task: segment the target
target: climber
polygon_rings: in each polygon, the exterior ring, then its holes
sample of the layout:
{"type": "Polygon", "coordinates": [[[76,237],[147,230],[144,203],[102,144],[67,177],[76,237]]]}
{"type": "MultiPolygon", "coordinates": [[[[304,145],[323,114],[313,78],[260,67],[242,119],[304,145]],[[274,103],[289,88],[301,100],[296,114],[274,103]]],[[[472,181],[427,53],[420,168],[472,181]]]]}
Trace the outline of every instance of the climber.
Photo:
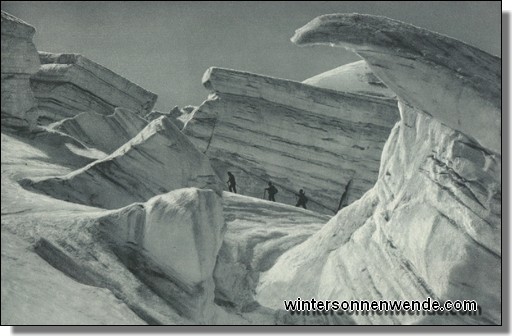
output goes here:
{"type": "Polygon", "coordinates": [[[276,202],[275,201],[275,197],[273,196],[278,193],[278,189],[271,183],[273,182],[268,182],[268,188],[265,188],[264,195],[265,198],[265,192],[269,191],[268,192],[268,200],[276,202]]]}
{"type": "Polygon", "coordinates": [[[227,182],[230,193],[231,192],[237,193],[236,187],[236,183],[234,175],[230,172],[226,173],[228,174],[229,178],[227,182]]]}
{"type": "Polygon", "coordinates": [[[304,190],[302,189],[300,189],[299,194],[296,194],[298,198],[298,200],[296,206],[297,207],[301,206],[305,209],[307,209],[306,206],[308,199],[305,194],[304,190]]]}

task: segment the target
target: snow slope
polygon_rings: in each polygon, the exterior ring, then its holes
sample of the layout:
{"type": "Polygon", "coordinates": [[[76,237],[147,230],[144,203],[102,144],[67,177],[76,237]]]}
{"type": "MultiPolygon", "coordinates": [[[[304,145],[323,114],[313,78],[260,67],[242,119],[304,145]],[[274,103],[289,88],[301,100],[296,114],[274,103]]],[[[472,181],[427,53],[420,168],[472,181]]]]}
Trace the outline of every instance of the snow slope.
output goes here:
{"type": "Polygon", "coordinates": [[[81,157],[62,146],[60,150],[60,161],[52,159],[56,145],[51,141],[45,141],[44,134],[34,139],[16,137],[2,132],[1,216],[2,244],[2,324],[33,324],[37,322],[65,324],[184,324],[192,322],[182,317],[123,265],[106,242],[102,240],[96,223],[98,218],[106,214],[105,210],[62,201],[23,189],[17,181],[29,177],[41,177],[67,173],[82,164],[81,157]]]}
{"type": "Polygon", "coordinates": [[[221,249],[218,256],[214,274],[216,286],[216,299],[220,304],[233,307],[243,311],[256,304],[253,296],[255,288],[258,282],[259,273],[268,270],[282,253],[303,241],[317,231],[328,221],[331,217],[296,207],[282,204],[226,192],[223,192],[223,210],[226,223],[226,231],[221,249]]]}
{"type": "Polygon", "coordinates": [[[376,180],[379,162],[383,145],[398,117],[395,100],[345,93],[315,87],[297,82],[228,69],[211,68],[203,75],[203,83],[211,92],[210,98],[191,113],[191,119],[186,122],[183,131],[201,151],[209,157],[218,176],[227,180],[227,172],[231,171],[236,177],[240,193],[254,197],[261,198],[269,180],[273,182],[280,191],[276,198],[280,203],[296,205],[298,190],[304,189],[309,199],[308,207],[316,211],[328,214],[337,213],[343,193],[346,193],[345,204],[351,203],[372,187],[376,180]]]}
{"type": "MultiPolygon", "coordinates": [[[[323,323],[323,319],[291,315],[252,304],[243,312],[229,307],[213,289],[212,278],[219,289],[230,281],[244,282],[248,274],[223,274],[213,267],[227,261],[216,252],[223,243],[232,251],[238,243],[245,256],[253,249],[252,257],[240,261],[240,265],[222,264],[239,270],[246,261],[253,277],[263,267],[268,267],[285,248],[303,240],[321,226],[327,217],[304,210],[242,196],[224,193],[224,200],[210,190],[182,189],[156,196],[147,202],[132,204],[118,210],[106,210],[63,201],[22,188],[17,181],[27,178],[41,178],[68,173],[94,158],[95,150],[70,146],[69,137],[43,130],[35,136],[19,137],[2,133],[2,323],[31,324],[35,323],[66,324],[286,324],[323,323]],[[223,242],[224,230],[228,230],[229,241],[223,242]]],[[[234,287],[230,293],[249,293],[253,287],[234,287]]],[[[343,323],[352,323],[348,318],[343,323]]]]}
{"type": "Polygon", "coordinates": [[[318,232],[303,243],[286,252],[268,272],[261,276],[256,298],[261,304],[275,308],[282,307],[282,300],[297,297],[346,300],[354,299],[423,300],[429,297],[442,301],[460,299],[477,300],[482,314],[470,315],[361,315],[353,316],[358,324],[501,324],[501,158],[498,142],[499,136],[500,102],[499,59],[461,42],[390,19],[356,14],[336,14],[319,17],[297,31],[292,40],[299,44],[324,43],[350,48],[363,57],[386,85],[397,92],[401,119],[392,131],[383,151],[378,181],[375,186],[360,199],[341,211],[318,232]],[[473,106],[462,112],[461,106],[473,106]]]}
{"type": "Polygon", "coordinates": [[[31,251],[31,246],[26,242],[7,232],[1,232],[2,264],[1,296],[2,300],[1,317],[3,325],[9,324],[20,325],[26,324],[39,325],[87,324],[106,325],[118,325],[145,324],[144,320],[141,319],[120,300],[113,295],[109,290],[79,283],[52,267],[43,259],[31,251]],[[88,303],[88,309],[84,309],[84,302],[88,303]]]}
{"type": "Polygon", "coordinates": [[[34,189],[60,199],[110,209],[122,207],[135,202],[145,201],[154,196],[176,189],[193,186],[216,190],[220,194],[220,183],[212,169],[206,156],[196,150],[187,138],[165,117],[160,117],[149,124],[136,136],[111,154],[86,166],[64,176],[39,179],[28,179],[21,182],[25,187],[34,189]]]}
{"type": "Polygon", "coordinates": [[[93,112],[83,112],[73,117],[64,119],[49,126],[51,128],[67,134],[87,145],[89,148],[95,148],[110,154],[137,135],[148,123],[148,122],[140,117],[132,111],[122,108],[116,108],[113,114],[109,115],[105,115],[93,112]]]}
{"type": "Polygon", "coordinates": [[[101,230],[105,232],[114,246],[114,250],[126,266],[154,290],[159,296],[163,298],[182,315],[200,323],[213,323],[214,315],[213,303],[214,293],[213,271],[224,234],[225,227],[222,209],[221,198],[211,190],[202,190],[191,188],[176,190],[166,194],[156,196],[143,204],[133,204],[98,219],[101,230]]]}
{"type": "MultiPolygon", "coordinates": [[[[104,128],[118,134],[124,127],[101,124],[96,131],[89,125],[72,135],[42,127],[14,130],[2,127],[1,145],[2,323],[179,324],[501,324],[501,149],[497,144],[500,112],[499,60],[461,42],[393,20],[363,15],[330,15],[316,19],[297,32],[296,43],[326,43],[348,47],[360,54],[383,82],[398,94],[400,119],[394,127],[392,100],[317,88],[305,84],[223,69],[209,69],[204,83],[213,93],[203,105],[184,115],[191,140],[187,139],[166,116],[158,117],[113,153],[107,154],[107,140],[87,141],[85,136],[104,128]],[[481,307],[481,315],[415,315],[295,316],[283,311],[282,301],[299,297],[322,299],[475,299],[481,307]],[[212,164],[222,178],[227,170],[235,171],[241,192],[261,197],[261,184],[272,177],[282,189],[277,196],[293,204],[293,191],[308,184],[328,189],[336,181],[347,189],[347,172],[362,174],[369,191],[363,194],[362,184],[353,182],[363,196],[331,218],[291,206],[224,192],[207,156],[195,148],[195,144],[217,161],[212,164]],[[372,188],[365,176],[373,163],[375,184],[372,188]],[[369,147],[352,147],[366,141],[369,147]],[[381,143],[391,129],[386,145],[381,143]],[[295,181],[278,178],[290,175],[295,181]]],[[[84,86],[96,83],[73,64],[74,56],[56,56],[49,75],[60,76],[59,69],[84,86]]],[[[5,23],[2,13],[2,49],[5,32],[20,30],[23,45],[30,47],[30,28],[12,17],[5,23]]],[[[95,104],[99,101],[79,94],[83,91],[61,84],[60,99],[78,94],[78,103],[95,104]]],[[[84,61],[90,71],[113,81],[119,76],[84,61]]],[[[2,85],[2,94],[21,93],[26,89],[2,85]]],[[[342,188],[333,191],[332,206],[340,197],[342,188]]],[[[18,114],[20,125],[28,124],[27,115],[18,114]]],[[[109,124],[113,119],[100,117],[96,122],[109,124]]]]}
{"type": "Polygon", "coordinates": [[[303,83],[314,86],[338,91],[362,94],[372,96],[392,98],[396,97],[396,94],[388,88],[386,86],[372,71],[368,65],[364,60],[346,64],[304,80],[303,83]]]}

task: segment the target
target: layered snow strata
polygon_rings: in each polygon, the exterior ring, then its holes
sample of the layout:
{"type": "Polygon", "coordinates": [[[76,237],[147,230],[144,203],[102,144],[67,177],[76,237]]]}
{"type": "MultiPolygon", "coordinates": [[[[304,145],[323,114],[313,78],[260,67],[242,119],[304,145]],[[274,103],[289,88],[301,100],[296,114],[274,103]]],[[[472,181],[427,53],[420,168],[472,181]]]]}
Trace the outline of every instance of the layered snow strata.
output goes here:
{"type": "Polygon", "coordinates": [[[318,299],[423,300],[428,297],[439,300],[476,300],[480,308],[480,313],[420,315],[353,315],[358,324],[501,324],[501,156],[496,143],[500,127],[490,129],[501,114],[498,91],[500,84],[496,71],[500,66],[500,60],[462,42],[386,18],[355,14],[351,15],[338,14],[319,17],[297,31],[293,39],[298,44],[323,43],[345,46],[354,50],[366,60],[388,87],[395,89],[398,95],[401,119],[391,133],[383,152],[378,182],[359,200],[341,211],[317,233],[303,243],[286,252],[268,272],[262,275],[257,297],[260,303],[274,308],[282,307],[282,300],[298,297],[314,297],[318,299]],[[490,86],[479,93],[469,94],[477,85],[472,77],[484,80],[490,86]],[[464,112],[459,108],[473,103],[480,108],[478,120],[472,119],[474,110],[464,112]]]}
{"type": "Polygon", "coordinates": [[[212,189],[220,193],[219,181],[211,167],[207,157],[195,149],[192,143],[164,116],[153,121],[136,136],[111,154],[67,175],[42,179],[26,179],[21,182],[24,186],[35,189],[62,200],[95,206],[110,209],[122,207],[135,202],[145,201],[156,195],[176,189],[187,187],[197,187],[207,189],[212,189]]]}
{"type": "Polygon", "coordinates": [[[163,298],[182,315],[201,323],[211,323],[214,316],[214,291],[213,272],[219,250],[222,243],[225,227],[220,196],[211,190],[203,190],[190,188],[172,191],[166,194],[157,196],[142,204],[135,204],[113,212],[99,219],[99,225],[113,244],[116,252],[127,267],[163,298]]]}
{"type": "Polygon", "coordinates": [[[67,134],[82,142],[89,147],[98,149],[107,153],[111,153],[115,150],[123,145],[139,133],[149,123],[140,117],[132,111],[122,108],[116,108],[112,115],[105,115],[92,112],[83,112],[73,117],[64,119],[51,125],[51,128],[67,134]]]}
{"type": "Polygon", "coordinates": [[[142,116],[150,112],[155,104],[157,96],[104,67],[78,54],[54,54],[40,51],[39,56],[41,63],[39,71],[31,77],[31,86],[37,100],[39,108],[39,122],[48,123],[74,116],[80,112],[91,111],[107,115],[112,114],[116,107],[121,107],[129,109],[142,116]]]}
{"type": "Polygon", "coordinates": [[[191,113],[191,118],[182,129],[197,147],[209,157],[217,174],[223,178],[229,170],[236,176],[240,194],[261,198],[268,181],[272,181],[279,190],[277,201],[295,205],[298,189],[305,189],[309,199],[308,207],[317,211],[333,214],[338,210],[342,194],[347,193],[346,204],[354,201],[372,186],[376,180],[382,147],[398,117],[395,101],[319,88],[296,82],[227,69],[211,68],[204,74],[203,83],[212,93],[204,103],[191,113]]]}
{"type": "Polygon", "coordinates": [[[374,73],[407,104],[437,119],[441,122],[474,138],[480,145],[497,153],[501,153],[501,59],[462,42],[427,30],[384,17],[356,14],[350,15],[341,14],[320,16],[297,31],[292,40],[298,44],[312,44],[323,43],[328,39],[330,44],[339,45],[355,52],[365,59],[374,73]]]}
{"type": "Polygon", "coordinates": [[[3,125],[20,126],[28,126],[34,123],[36,102],[30,87],[30,76],[38,71],[40,64],[37,51],[32,41],[35,31],[33,27],[21,20],[3,11],[1,13],[1,53],[2,57],[1,76],[1,113],[3,125]]]}
{"type": "Polygon", "coordinates": [[[279,256],[289,249],[303,241],[321,228],[331,217],[299,208],[240,195],[223,192],[223,210],[227,228],[214,272],[216,299],[219,304],[228,307],[235,307],[239,310],[243,311],[251,308],[255,303],[253,296],[259,277],[259,273],[268,270],[275,262],[279,256]]]}

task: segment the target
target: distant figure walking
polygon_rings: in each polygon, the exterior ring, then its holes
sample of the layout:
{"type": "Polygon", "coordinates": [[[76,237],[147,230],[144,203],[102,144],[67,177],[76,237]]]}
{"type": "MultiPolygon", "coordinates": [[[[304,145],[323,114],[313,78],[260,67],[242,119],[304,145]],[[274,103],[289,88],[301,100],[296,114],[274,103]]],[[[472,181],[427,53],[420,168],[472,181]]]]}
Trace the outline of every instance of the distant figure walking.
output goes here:
{"type": "Polygon", "coordinates": [[[295,194],[298,196],[298,200],[296,206],[297,207],[301,206],[305,209],[307,209],[306,206],[308,199],[305,194],[304,190],[302,189],[300,189],[299,194],[295,194]]]}
{"type": "Polygon", "coordinates": [[[265,192],[268,192],[268,200],[271,201],[275,202],[275,194],[279,193],[278,192],[278,189],[271,183],[273,182],[268,182],[268,188],[265,188],[264,196],[265,198],[265,192]]]}
{"type": "Polygon", "coordinates": [[[237,193],[236,187],[236,183],[234,175],[230,172],[226,173],[228,174],[229,178],[227,182],[230,193],[231,192],[237,193]]]}

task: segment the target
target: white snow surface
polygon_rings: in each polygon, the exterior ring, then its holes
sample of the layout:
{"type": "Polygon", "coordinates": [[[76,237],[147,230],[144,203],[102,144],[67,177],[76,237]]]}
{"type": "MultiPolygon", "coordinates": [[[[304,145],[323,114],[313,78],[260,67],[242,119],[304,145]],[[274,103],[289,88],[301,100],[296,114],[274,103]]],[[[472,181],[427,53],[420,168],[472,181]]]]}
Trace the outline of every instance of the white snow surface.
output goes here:
{"type": "Polygon", "coordinates": [[[314,211],[330,214],[335,214],[345,193],[344,205],[353,202],[373,186],[377,178],[379,162],[383,145],[399,116],[394,99],[342,92],[316,87],[298,82],[245,72],[214,67],[207,70],[203,77],[203,83],[211,92],[209,98],[191,113],[192,117],[186,123],[182,131],[193,141],[195,146],[209,157],[213,167],[219,177],[226,178],[228,170],[236,176],[238,186],[243,194],[260,198],[269,180],[280,190],[275,200],[295,206],[299,190],[304,189],[309,198],[308,207],[314,211]]]}
{"type": "Polygon", "coordinates": [[[359,61],[347,64],[341,66],[314,76],[303,81],[306,84],[328,89],[345,92],[349,92],[373,96],[391,98],[395,98],[396,94],[392,91],[379,79],[375,75],[365,61],[359,61]]]}
{"type": "Polygon", "coordinates": [[[226,225],[226,231],[221,249],[218,256],[214,274],[216,285],[216,299],[224,303],[242,310],[250,309],[251,305],[257,304],[253,296],[255,288],[258,282],[260,272],[268,270],[275,262],[279,256],[292,247],[302,242],[322,227],[331,217],[297,207],[227,192],[223,192],[223,208],[226,225]]]}
{"type": "MultiPolygon", "coordinates": [[[[243,312],[215,302],[214,286],[220,286],[228,281],[243,282],[244,278],[236,279],[237,274],[222,274],[221,281],[214,279],[214,267],[217,263],[217,251],[224,242],[225,223],[237,222],[230,229],[228,246],[233,246],[239,243],[241,250],[257,247],[251,260],[246,258],[248,267],[255,261],[261,264],[273,263],[272,251],[279,253],[288,245],[300,242],[322,225],[328,217],[281,204],[268,205],[266,201],[230,194],[221,202],[219,196],[211,190],[181,189],[153,197],[148,202],[131,204],[122,209],[108,210],[63,201],[22,188],[18,182],[28,177],[37,178],[66,174],[94,160],[97,151],[83,147],[73,138],[54,131],[40,128],[37,133],[15,136],[2,133],[2,323],[9,324],[184,324],[289,324],[322,323],[319,319],[294,318],[285,313],[254,305],[243,312]],[[255,240],[248,237],[258,237],[263,230],[270,233],[255,240]],[[281,231],[289,237],[270,234],[281,231]]],[[[254,285],[243,288],[239,292],[250,293],[254,285]]]]}
{"type": "Polygon", "coordinates": [[[45,260],[32,252],[30,244],[10,233],[3,231],[1,235],[2,261],[1,299],[2,303],[1,314],[2,324],[21,325],[27,324],[36,325],[134,325],[146,324],[134,312],[129,309],[123,301],[115,297],[109,289],[82,284],[68,277],[63,273],[50,266],[45,260]]]}
{"type": "Polygon", "coordinates": [[[166,194],[156,196],[143,204],[134,204],[111,213],[99,219],[99,226],[116,246],[115,251],[131,270],[151,286],[153,290],[165,299],[183,315],[201,323],[213,323],[214,317],[213,301],[214,295],[213,271],[225,230],[221,199],[214,191],[190,188],[176,190],[166,194]]]}
{"type": "Polygon", "coordinates": [[[99,233],[95,221],[104,214],[105,210],[62,201],[23,189],[16,181],[29,176],[41,177],[67,173],[91,159],[72,152],[64,145],[58,147],[56,143],[66,144],[62,137],[56,139],[54,134],[42,132],[34,139],[9,135],[2,132],[1,147],[2,172],[1,176],[2,238],[2,324],[34,324],[46,319],[47,323],[66,324],[145,324],[149,323],[184,324],[191,322],[181,317],[124,266],[104,241],[98,238],[99,233]],[[39,244],[42,248],[38,248],[39,254],[52,258],[41,259],[33,248],[39,244]]]}
{"type": "Polygon", "coordinates": [[[49,125],[49,127],[69,135],[85,144],[90,148],[95,148],[109,154],[116,150],[137,135],[148,123],[147,121],[138,116],[135,112],[122,108],[116,108],[113,114],[109,115],[105,115],[93,112],[83,112],[73,117],[64,119],[58,122],[49,125]]]}
{"type": "Polygon", "coordinates": [[[113,113],[116,107],[128,108],[141,116],[148,114],[152,109],[157,99],[157,95],[144,89],[136,84],[79,54],[56,54],[45,52],[39,52],[41,66],[38,72],[31,77],[31,87],[39,104],[37,112],[40,123],[51,123],[84,112],[93,111],[97,113],[108,115],[113,113]]]}
{"type": "Polygon", "coordinates": [[[168,118],[160,117],[149,124],[136,136],[111,154],[94,162],[67,175],[41,179],[29,179],[22,181],[24,185],[64,200],[111,209],[123,207],[132,203],[145,201],[156,195],[176,189],[195,186],[215,190],[220,194],[220,183],[211,167],[207,157],[194,148],[193,144],[180,132],[168,118]]]}
{"type": "MultiPolygon", "coordinates": [[[[298,30],[293,40],[298,44],[323,43],[350,48],[362,56],[378,78],[397,94],[400,119],[396,124],[388,107],[393,99],[315,88],[310,85],[214,67],[206,73],[205,84],[215,94],[185,117],[188,124],[200,120],[191,141],[165,116],[156,119],[111,154],[104,141],[87,141],[82,135],[94,134],[93,123],[82,123],[78,132],[68,134],[45,127],[12,129],[2,127],[1,142],[2,324],[353,324],[501,324],[501,148],[498,143],[501,112],[500,60],[464,43],[395,20],[359,14],[339,14],[320,17],[298,30]],[[273,157],[287,155],[290,160],[261,173],[255,183],[290,171],[320,155],[325,159],[311,165],[320,182],[340,177],[334,174],[321,178],[326,171],[337,171],[337,175],[361,169],[360,149],[345,147],[341,154],[327,144],[341,128],[326,125],[322,119],[341,121],[345,141],[362,141],[357,135],[371,119],[371,132],[367,132],[370,160],[381,160],[375,184],[357,200],[331,217],[283,204],[225,192],[202,150],[219,155],[229,164],[252,160],[251,156],[233,158],[234,153],[267,153],[259,158],[270,164],[273,157]],[[429,316],[414,315],[292,316],[283,310],[283,300],[306,298],[346,300],[355,299],[474,299],[481,308],[481,314],[429,316]],[[383,127],[392,129],[387,142],[383,145],[371,133],[383,127]],[[316,140],[305,153],[299,153],[304,138],[316,140]],[[340,155],[349,166],[338,167],[328,159],[340,155]],[[260,124],[266,120],[279,131],[263,132],[260,124]],[[282,146],[265,148],[269,138],[282,146]],[[228,113],[228,118],[216,124],[219,114],[228,113]],[[231,113],[237,107],[244,107],[243,114],[231,113]],[[252,135],[254,148],[246,149],[252,135]],[[385,107],[387,113],[375,113],[385,107]],[[311,119],[311,110],[319,114],[311,119]]],[[[100,94],[116,92],[116,99],[124,95],[116,84],[103,90],[78,66],[121,84],[123,78],[77,55],[43,55],[49,65],[47,75],[63,83],[76,81],[100,94]]],[[[2,12],[2,53],[5,39],[14,37],[31,51],[32,27],[2,12]]],[[[345,70],[345,80],[338,70],[316,78],[318,83],[351,81],[352,74],[367,70],[361,64],[345,70]]],[[[31,93],[26,85],[5,81],[2,75],[2,96],[31,93]]],[[[60,98],[79,97],[78,104],[90,102],[65,83],[58,94],[60,98]]],[[[14,126],[27,126],[27,114],[10,114],[14,126]]],[[[128,90],[135,96],[153,98],[132,84],[128,90]]],[[[29,81],[25,63],[20,69],[24,81],[29,81]]],[[[102,125],[118,134],[123,127],[102,125]]],[[[224,177],[225,164],[215,166],[224,177]]],[[[100,122],[113,122],[108,118],[99,118],[100,122]]]]}
{"type": "Polygon", "coordinates": [[[346,300],[354,299],[423,300],[429,297],[442,301],[460,299],[476,300],[482,310],[480,315],[443,315],[427,317],[412,315],[353,315],[357,324],[501,324],[501,157],[498,144],[499,136],[500,98],[499,59],[452,39],[386,18],[355,14],[338,14],[318,17],[297,31],[292,41],[301,44],[322,43],[347,47],[361,55],[388,87],[397,92],[401,119],[392,131],[383,151],[378,181],[362,198],[342,210],[311,238],[283,254],[272,268],[261,276],[256,298],[263,305],[275,308],[282,307],[282,301],[298,297],[306,298],[346,300]],[[459,107],[472,105],[471,110],[463,112],[459,107]]]}
{"type": "Polygon", "coordinates": [[[455,39],[442,35],[402,22],[379,16],[356,14],[332,14],[318,17],[297,31],[291,40],[298,44],[327,44],[344,47],[355,52],[367,62],[374,73],[405,103],[438,120],[449,127],[460,131],[473,138],[482,146],[497,153],[501,153],[501,59],[455,39]]]}

